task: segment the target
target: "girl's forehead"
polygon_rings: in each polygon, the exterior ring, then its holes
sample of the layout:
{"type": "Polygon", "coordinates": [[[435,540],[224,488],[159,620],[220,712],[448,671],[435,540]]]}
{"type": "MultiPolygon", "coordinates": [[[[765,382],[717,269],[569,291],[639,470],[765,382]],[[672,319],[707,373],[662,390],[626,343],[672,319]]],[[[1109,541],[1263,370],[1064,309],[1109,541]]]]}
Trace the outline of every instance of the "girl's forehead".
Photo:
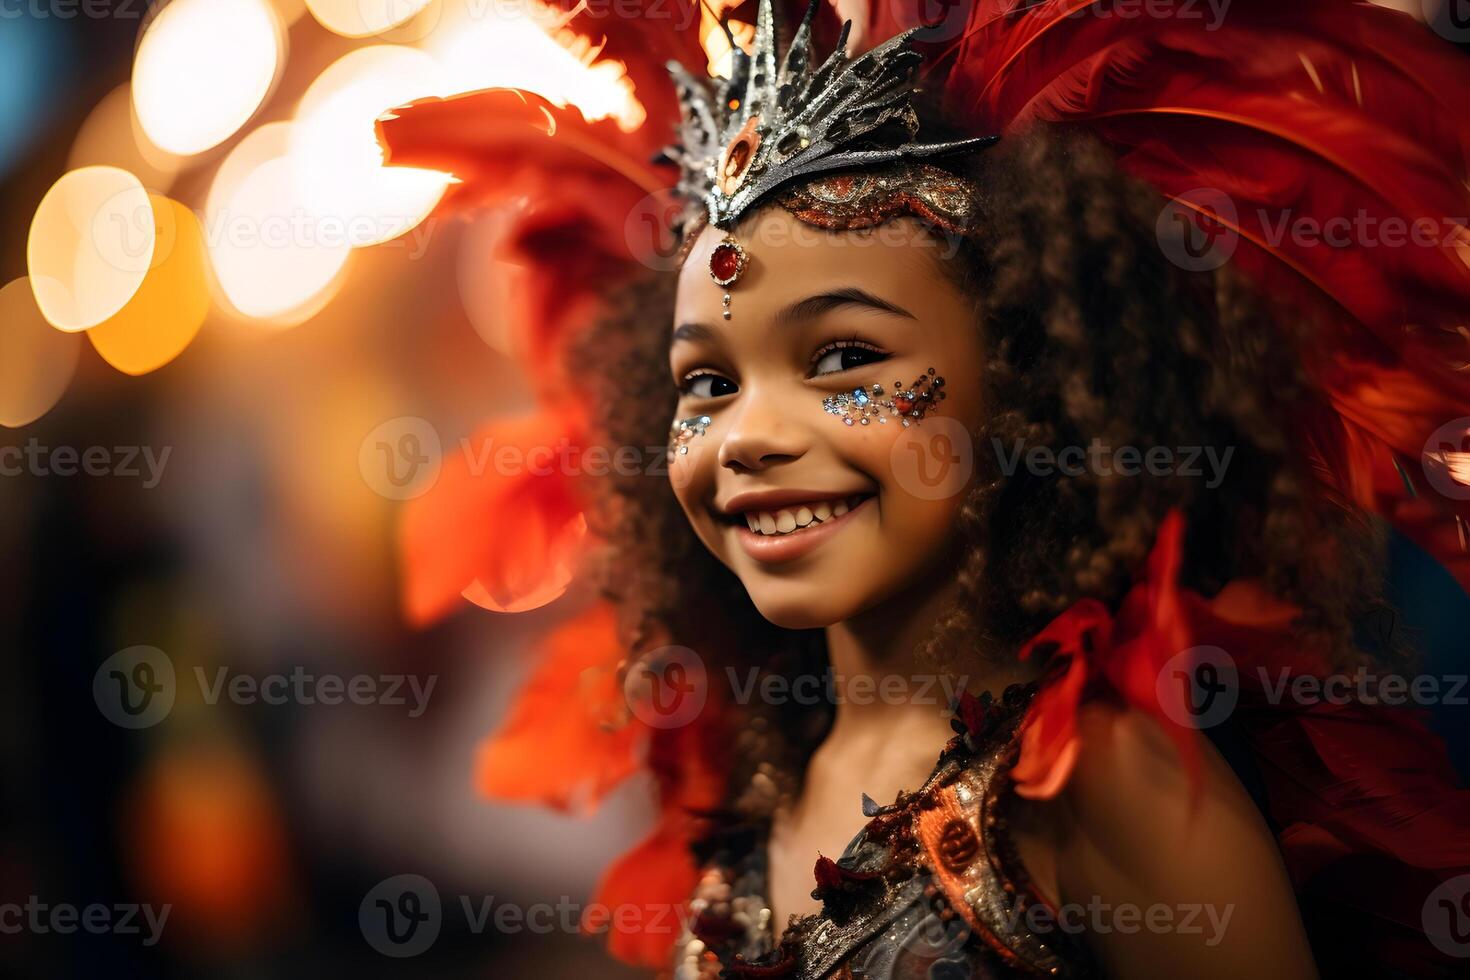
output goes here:
{"type": "Polygon", "coordinates": [[[937,262],[945,260],[944,242],[928,233],[915,218],[899,218],[871,228],[835,231],[808,224],[779,206],[767,206],[729,233],[709,225],[700,231],[680,271],[676,305],[682,311],[715,310],[718,317],[726,291],[732,296],[731,309],[738,309],[743,299],[758,298],[779,302],[784,297],[822,287],[865,284],[878,291],[906,293],[933,288],[940,279],[937,262]],[[711,256],[727,236],[738,242],[749,260],[738,281],[726,289],[711,274],[711,256]]]}

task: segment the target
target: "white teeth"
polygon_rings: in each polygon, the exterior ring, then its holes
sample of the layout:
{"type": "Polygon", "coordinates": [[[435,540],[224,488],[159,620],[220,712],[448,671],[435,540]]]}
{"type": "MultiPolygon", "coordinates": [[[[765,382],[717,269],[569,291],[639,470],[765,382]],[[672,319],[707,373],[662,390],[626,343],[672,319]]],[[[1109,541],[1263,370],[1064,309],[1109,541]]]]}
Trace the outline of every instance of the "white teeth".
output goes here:
{"type": "Polygon", "coordinates": [[[783,509],[767,512],[747,511],[745,515],[748,528],[753,532],[765,535],[787,534],[793,531],[842,516],[858,505],[864,499],[859,495],[849,500],[821,501],[791,509],[783,509]]]}

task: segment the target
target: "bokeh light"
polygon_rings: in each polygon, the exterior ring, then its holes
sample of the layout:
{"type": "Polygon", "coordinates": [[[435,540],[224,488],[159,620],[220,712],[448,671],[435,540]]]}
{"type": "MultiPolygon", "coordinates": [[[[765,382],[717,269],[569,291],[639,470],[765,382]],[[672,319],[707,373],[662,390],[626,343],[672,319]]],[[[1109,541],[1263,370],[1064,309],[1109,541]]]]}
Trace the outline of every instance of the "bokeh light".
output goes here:
{"type": "Polygon", "coordinates": [[[68,172],[51,187],[37,208],[30,227],[27,245],[28,276],[42,315],[59,330],[74,331],[90,328],[114,315],[128,303],[140,287],[153,258],[155,227],[146,190],[136,176],[120,168],[96,166],[68,172]]]}
{"type": "Polygon", "coordinates": [[[124,83],[113,90],[99,102],[83,123],[74,140],[68,158],[68,169],[79,169],[89,166],[113,166],[132,172],[149,191],[167,192],[183,162],[181,158],[146,143],[147,138],[138,125],[133,109],[130,84],[124,83]]]}
{"type": "Polygon", "coordinates": [[[0,425],[13,428],[26,425],[42,416],[54,406],[65,391],[75,371],[81,344],[80,336],[55,330],[40,314],[28,279],[21,277],[0,288],[0,425]]]}
{"type": "Polygon", "coordinates": [[[421,223],[439,201],[450,181],[446,175],[428,170],[383,167],[383,153],[375,138],[373,120],[389,109],[426,96],[446,94],[444,75],[430,55],[410,47],[378,45],[355,50],[328,67],[303,95],[292,131],[291,156],[303,194],[320,214],[345,224],[354,248],[390,241],[421,223]]]}
{"type": "Polygon", "coordinates": [[[322,26],[338,34],[351,38],[379,35],[405,23],[425,9],[434,0],[305,0],[307,8],[322,26]]]}
{"type": "Polygon", "coordinates": [[[519,8],[470,0],[456,0],[434,32],[423,41],[423,48],[434,55],[446,72],[451,89],[460,92],[500,86],[524,88],[560,105],[575,104],[589,120],[613,117],[624,131],[634,131],[647,117],[621,62],[595,59],[598,51],[585,36],[556,28],[565,19],[535,0],[528,0],[519,8]]]}
{"type": "Polygon", "coordinates": [[[131,375],[146,374],[170,362],[190,344],[206,318],[210,307],[209,273],[203,235],[197,217],[180,203],[159,195],[150,196],[157,238],[152,265],[138,293],[118,314],[86,332],[101,357],[118,370],[131,375]]]}
{"type": "Polygon", "coordinates": [[[283,61],[284,33],[272,6],[264,0],[175,0],[158,14],[145,32],[135,58],[132,86],[133,103],[144,132],[151,141],[167,152],[182,155],[200,154],[228,139],[246,123],[269,95],[283,61]]]}
{"type": "Polygon", "coordinates": [[[272,123],[255,130],[232,151],[216,175],[205,208],[206,245],[219,287],[232,307],[244,316],[286,325],[302,322],[320,309],[329,296],[352,248],[341,223],[323,220],[314,203],[305,197],[290,157],[292,123],[272,123]]]}

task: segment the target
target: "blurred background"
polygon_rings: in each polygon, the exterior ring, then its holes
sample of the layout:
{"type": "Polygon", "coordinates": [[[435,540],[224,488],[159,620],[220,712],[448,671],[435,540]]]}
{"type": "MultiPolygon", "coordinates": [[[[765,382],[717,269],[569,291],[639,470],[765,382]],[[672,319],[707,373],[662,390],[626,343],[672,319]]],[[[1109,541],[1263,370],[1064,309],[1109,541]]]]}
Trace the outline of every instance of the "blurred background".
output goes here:
{"type": "MultiPolygon", "coordinates": [[[[57,0],[0,0],[0,649],[0,906],[170,905],[161,936],[112,929],[0,928],[0,973],[9,976],[312,976],[344,969],[360,976],[633,977],[572,930],[508,933],[475,924],[460,902],[585,903],[602,868],[644,834],[652,817],[647,784],[634,780],[589,820],[489,802],[474,792],[474,755],[527,674],[526,645],[579,603],[574,595],[516,617],[470,605],[429,628],[410,627],[401,609],[395,535],[401,501],[423,486],[378,450],[459,440],[521,393],[497,312],[513,270],[492,258],[503,213],[450,221],[428,216],[449,185],[438,173],[383,170],[370,124],[384,110],[422,96],[514,84],[632,130],[643,111],[622,69],[533,0],[57,0]],[[408,873],[431,881],[445,907],[438,939],[411,959],[381,955],[361,925],[360,909],[379,882],[408,873]],[[293,676],[365,678],[382,697],[328,704],[225,693],[215,684],[293,676]],[[170,706],[142,708],[108,699],[115,675],[159,683],[171,671],[170,706]]],[[[1466,596],[1409,544],[1395,541],[1392,572],[1400,622],[1435,670],[1463,669],[1466,596]]],[[[1436,718],[1469,769],[1470,723],[1462,709],[1436,718]]],[[[726,42],[703,10],[700,29],[716,69],[726,42]]]]}

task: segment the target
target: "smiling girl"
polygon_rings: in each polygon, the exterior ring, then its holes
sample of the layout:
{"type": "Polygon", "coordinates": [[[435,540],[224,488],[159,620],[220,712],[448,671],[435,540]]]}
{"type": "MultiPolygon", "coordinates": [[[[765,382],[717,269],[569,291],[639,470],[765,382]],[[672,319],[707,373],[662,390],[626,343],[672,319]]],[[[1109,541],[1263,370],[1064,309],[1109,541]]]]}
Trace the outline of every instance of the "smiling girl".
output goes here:
{"type": "MultiPolygon", "coordinates": [[[[1123,22],[1109,3],[963,4],[927,49],[883,11],[869,17],[867,54],[815,56],[816,4],[781,52],[771,3],[760,4],[752,49],[715,88],[680,71],[680,248],[672,269],[633,270],[542,391],[580,438],[616,447],[669,443],[667,482],[633,471],[598,483],[603,495],[541,488],[563,515],[571,498],[600,546],[594,574],[617,614],[621,671],[666,806],[658,834],[609,878],[609,897],[693,894],[670,963],[675,977],[1312,976],[1350,971],[1370,956],[1403,974],[1450,975],[1455,953],[1426,909],[1470,867],[1461,827],[1470,810],[1439,745],[1416,718],[1366,707],[1273,703],[1261,681],[1279,668],[1317,676],[1399,656],[1393,645],[1364,654],[1360,627],[1382,611],[1383,512],[1463,570],[1442,532],[1465,529],[1454,499],[1420,500],[1411,520],[1398,507],[1409,461],[1436,428],[1470,412],[1463,325],[1470,269],[1446,243],[1366,260],[1266,238],[1272,208],[1333,215],[1348,205],[1456,213],[1470,132],[1435,109],[1470,82],[1458,57],[1402,17],[1356,5],[1243,3],[1215,28],[1175,15],[1123,22]],[[638,692],[685,689],[693,676],[703,710],[659,715],[638,692]],[[1133,448],[1149,465],[1099,465],[1096,446],[1133,448]],[[1209,479],[1177,462],[1176,449],[1227,461],[1209,479]],[[1391,120],[1368,110],[1392,94],[1422,102],[1391,120]],[[811,677],[829,686],[819,704],[789,695],[811,677]],[[935,68],[918,98],[912,75],[922,60],[935,68]],[[747,668],[782,685],[739,682],[747,668]]],[[[402,110],[383,129],[396,163],[445,166],[480,186],[507,173],[508,136],[423,139],[422,133],[512,102],[494,93],[402,110]]],[[[563,224],[533,220],[521,246],[548,263],[587,268],[576,236],[636,225],[602,170],[598,204],[583,173],[561,189],[588,209],[563,224]]],[[[623,139],[521,98],[520,102],[585,136],[623,139]]],[[[519,713],[507,729],[523,745],[537,721],[519,713]]],[[[620,950],[668,958],[667,938],[620,950]]],[[[597,665],[579,646],[556,662],[597,665]]],[[[500,546],[505,563],[542,561],[500,546]]],[[[607,164],[628,179],[631,154],[607,164]]],[[[577,307],[558,294],[544,312],[577,307]]]]}

